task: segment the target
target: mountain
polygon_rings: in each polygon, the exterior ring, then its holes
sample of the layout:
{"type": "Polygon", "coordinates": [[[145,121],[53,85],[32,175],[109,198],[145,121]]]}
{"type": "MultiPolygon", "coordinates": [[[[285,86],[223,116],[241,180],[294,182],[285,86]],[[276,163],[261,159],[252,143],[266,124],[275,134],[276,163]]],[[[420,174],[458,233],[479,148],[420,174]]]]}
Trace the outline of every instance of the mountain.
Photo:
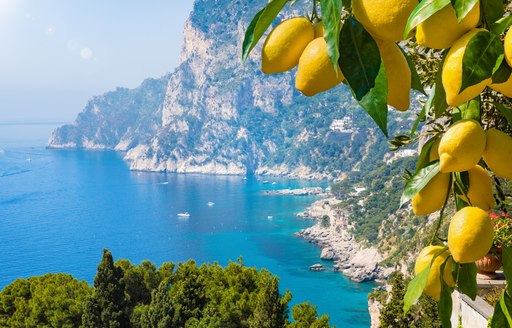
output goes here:
{"type": "MultiPolygon", "coordinates": [[[[51,134],[48,147],[62,148],[114,149],[126,152],[125,159],[129,161],[131,169],[138,170],[224,174],[269,174],[316,178],[335,178],[366,165],[379,166],[387,149],[386,139],[374,126],[368,115],[354,102],[348,88],[342,85],[315,97],[307,98],[294,89],[294,71],[276,75],[263,75],[259,68],[260,45],[245,64],[241,62],[241,47],[245,30],[256,12],[266,4],[265,0],[212,1],[196,0],[193,10],[185,25],[179,66],[170,74],[158,79],[149,79],[133,90],[119,89],[91,99],[73,124],[60,127],[51,134]]],[[[286,11],[287,16],[299,15],[307,11],[297,3],[286,11]]],[[[403,119],[415,119],[410,114],[403,119]]]]}

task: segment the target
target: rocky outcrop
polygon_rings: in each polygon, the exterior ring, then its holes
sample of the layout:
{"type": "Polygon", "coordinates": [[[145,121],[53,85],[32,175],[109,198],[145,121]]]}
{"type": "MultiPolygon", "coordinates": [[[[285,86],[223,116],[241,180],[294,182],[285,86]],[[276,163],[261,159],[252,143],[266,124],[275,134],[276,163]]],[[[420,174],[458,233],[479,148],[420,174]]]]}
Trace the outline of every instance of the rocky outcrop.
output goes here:
{"type": "Polygon", "coordinates": [[[161,123],[161,108],[165,95],[167,82],[169,74],[159,79],[147,79],[138,87],[134,89],[118,88],[114,91],[108,92],[103,95],[92,98],[77,118],[73,124],[63,126],[57,129],[51,134],[48,144],[50,148],[80,148],[101,150],[106,149],[112,149],[124,151],[151,140],[158,130],[161,123]]]}
{"type": "Polygon", "coordinates": [[[271,190],[267,190],[263,191],[263,194],[268,195],[273,195],[294,196],[319,195],[325,195],[325,192],[323,188],[319,187],[307,187],[309,188],[289,189],[271,190]]]}
{"type": "Polygon", "coordinates": [[[368,303],[368,310],[370,315],[371,321],[371,328],[379,328],[381,323],[380,322],[380,313],[383,307],[382,303],[381,303],[376,300],[369,298],[368,303]]]}
{"type": "MultiPolygon", "coordinates": [[[[241,62],[241,47],[245,31],[255,13],[266,4],[266,0],[218,1],[196,0],[191,14],[184,27],[184,39],[180,57],[181,62],[174,72],[159,79],[148,79],[138,88],[131,90],[122,88],[91,99],[73,124],[64,126],[54,131],[48,145],[55,148],[115,149],[126,152],[126,159],[133,170],[227,174],[245,174],[249,173],[317,179],[333,179],[359,165],[369,150],[367,136],[376,134],[374,125],[364,111],[358,107],[345,85],[311,98],[305,97],[294,88],[294,72],[264,76],[259,69],[259,49],[255,50],[245,64],[241,62]]],[[[304,4],[298,3],[286,10],[287,16],[302,13],[304,4]]],[[[372,138],[370,143],[383,142],[375,149],[386,149],[386,139],[372,138]]]]}
{"type": "Polygon", "coordinates": [[[348,220],[347,213],[341,210],[337,210],[334,206],[338,201],[334,199],[324,199],[314,203],[307,211],[310,216],[315,217],[320,220],[315,225],[309,228],[301,230],[297,235],[322,248],[321,258],[325,260],[334,260],[334,270],[339,271],[352,280],[358,282],[377,280],[384,280],[393,270],[381,266],[380,263],[385,257],[375,248],[366,248],[362,244],[357,242],[350,230],[351,228],[348,224],[348,220]],[[328,215],[330,221],[326,222],[320,218],[328,215]]]}

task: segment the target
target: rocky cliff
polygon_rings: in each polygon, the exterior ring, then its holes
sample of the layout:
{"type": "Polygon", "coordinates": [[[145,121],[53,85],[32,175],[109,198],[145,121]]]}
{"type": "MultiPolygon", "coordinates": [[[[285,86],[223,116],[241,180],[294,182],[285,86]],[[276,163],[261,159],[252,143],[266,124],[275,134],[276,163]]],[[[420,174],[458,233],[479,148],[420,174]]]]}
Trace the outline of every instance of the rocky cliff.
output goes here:
{"type": "MultiPolygon", "coordinates": [[[[246,64],[241,63],[241,46],[245,29],[256,12],[265,5],[266,0],[215,0],[196,0],[193,11],[185,25],[180,65],[170,74],[159,79],[148,79],[134,90],[120,89],[92,98],[73,124],[64,126],[54,131],[49,140],[49,147],[64,148],[114,149],[124,151],[132,169],[139,170],[228,174],[242,174],[249,173],[332,178],[358,167],[364,162],[375,163],[387,149],[384,138],[377,138],[378,132],[365,112],[354,103],[347,87],[342,85],[313,98],[307,98],[294,89],[294,71],[284,74],[263,76],[259,69],[259,49],[255,50],[246,64]]],[[[305,12],[296,4],[292,15],[305,12]]]]}

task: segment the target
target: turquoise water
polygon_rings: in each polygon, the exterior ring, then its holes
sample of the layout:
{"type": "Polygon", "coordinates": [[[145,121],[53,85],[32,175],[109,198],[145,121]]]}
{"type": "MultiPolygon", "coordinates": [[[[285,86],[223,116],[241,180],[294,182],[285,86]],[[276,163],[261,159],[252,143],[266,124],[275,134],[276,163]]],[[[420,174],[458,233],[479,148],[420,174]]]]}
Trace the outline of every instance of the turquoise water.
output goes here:
{"type": "Polygon", "coordinates": [[[53,272],[66,272],[92,283],[104,247],[110,249],[116,259],[125,258],[137,263],[147,258],[157,264],[168,261],[185,261],[192,258],[199,262],[217,262],[225,264],[242,256],[245,265],[266,268],[280,277],[280,287],[292,291],[294,304],[308,300],[317,305],[320,313],[327,313],[338,327],[368,327],[367,295],[374,285],[352,283],[337,272],[311,272],[308,266],[319,262],[320,249],[293,235],[298,230],[310,226],[312,222],[294,216],[317,198],[313,197],[265,196],[261,190],[323,185],[318,183],[284,179],[267,179],[277,184],[265,184],[253,176],[245,180],[237,176],[217,176],[131,172],[119,153],[111,152],[48,150],[44,148],[46,137],[53,126],[22,126],[0,125],[0,264],[0,289],[16,278],[53,272]],[[176,216],[183,212],[189,212],[191,216],[187,219],[176,216]]]}

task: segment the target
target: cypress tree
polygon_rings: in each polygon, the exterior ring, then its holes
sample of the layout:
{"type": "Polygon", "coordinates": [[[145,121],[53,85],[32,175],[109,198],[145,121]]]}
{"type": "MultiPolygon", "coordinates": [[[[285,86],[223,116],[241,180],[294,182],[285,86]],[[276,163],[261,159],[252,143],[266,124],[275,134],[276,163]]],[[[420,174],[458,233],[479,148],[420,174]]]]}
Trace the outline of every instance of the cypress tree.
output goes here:
{"type": "Polygon", "coordinates": [[[86,302],[82,322],[84,328],[95,328],[99,327],[110,328],[120,328],[129,327],[127,316],[125,312],[125,303],[124,286],[122,282],[123,272],[121,268],[114,266],[113,257],[109,250],[104,249],[102,259],[98,267],[94,283],[95,290],[91,298],[86,302]]]}

